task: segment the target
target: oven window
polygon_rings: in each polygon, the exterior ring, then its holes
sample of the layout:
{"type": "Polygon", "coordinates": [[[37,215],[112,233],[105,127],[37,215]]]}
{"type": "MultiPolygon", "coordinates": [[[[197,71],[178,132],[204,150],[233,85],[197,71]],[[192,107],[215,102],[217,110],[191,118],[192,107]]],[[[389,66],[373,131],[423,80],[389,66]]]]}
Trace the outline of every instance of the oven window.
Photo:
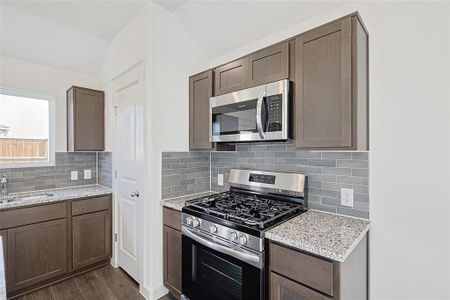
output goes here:
{"type": "Polygon", "coordinates": [[[243,272],[242,267],[234,264],[217,256],[210,252],[192,245],[193,261],[192,281],[194,282],[204,290],[213,295],[221,295],[221,299],[234,299],[238,300],[242,299],[242,278],[243,272]]]}
{"type": "Polygon", "coordinates": [[[252,100],[244,101],[227,105],[216,107],[212,109],[212,135],[224,135],[248,133],[253,133],[257,132],[256,119],[256,114],[257,98],[252,100]]]}

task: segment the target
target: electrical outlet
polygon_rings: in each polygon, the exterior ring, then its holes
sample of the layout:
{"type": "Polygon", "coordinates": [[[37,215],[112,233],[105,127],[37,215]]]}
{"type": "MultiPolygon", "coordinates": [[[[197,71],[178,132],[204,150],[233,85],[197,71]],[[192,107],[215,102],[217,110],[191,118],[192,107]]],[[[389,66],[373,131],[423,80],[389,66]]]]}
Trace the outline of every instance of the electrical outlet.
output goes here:
{"type": "Polygon", "coordinates": [[[84,179],[90,179],[92,178],[92,174],[91,170],[84,170],[84,179]]]}
{"type": "Polygon", "coordinates": [[[78,171],[71,171],[71,180],[73,181],[78,180],[78,171]]]}
{"type": "Polygon", "coordinates": [[[223,186],[224,184],[224,178],[223,174],[218,174],[218,184],[219,186],[223,186]]]}
{"type": "Polygon", "coordinates": [[[354,205],[354,190],[351,188],[341,188],[341,205],[351,207],[355,206],[354,205]]]}

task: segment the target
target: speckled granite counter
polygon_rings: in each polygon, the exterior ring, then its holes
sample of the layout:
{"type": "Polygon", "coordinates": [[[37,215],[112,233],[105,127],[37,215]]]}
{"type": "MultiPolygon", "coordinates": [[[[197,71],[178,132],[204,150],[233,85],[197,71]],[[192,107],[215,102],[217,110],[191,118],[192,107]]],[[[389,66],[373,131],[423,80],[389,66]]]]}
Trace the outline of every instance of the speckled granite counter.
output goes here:
{"type": "Polygon", "coordinates": [[[370,221],[314,210],[310,210],[266,232],[265,236],[270,240],[307,252],[340,262],[344,262],[348,256],[367,232],[370,226],[370,221]]]}
{"type": "Polygon", "coordinates": [[[183,206],[185,206],[185,202],[191,200],[202,197],[208,196],[214,194],[218,193],[217,192],[207,191],[209,192],[204,192],[186,195],[178,197],[161,200],[161,204],[166,207],[181,211],[183,206]]]}
{"type": "Polygon", "coordinates": [[[92,185],[88,186],[81,186],[70,188],[58,189],[41,191],[20,193],[14,193],[7,196],[0,196],[0,210],[16,208],[46,203],[56,202],[71,199],[104,195],[112,193],[111,189],[98,185],[92,185]],[[19,199],[8,202],[7,201],[15,198],[22,198],[24,199],[19,199]]]}
{"type": "Polygon", "coordinates": [[[3,253],[2,236],[0,236],[0,300],[6,300],[6,296],[5,271],[4,262],[3,253]]]}

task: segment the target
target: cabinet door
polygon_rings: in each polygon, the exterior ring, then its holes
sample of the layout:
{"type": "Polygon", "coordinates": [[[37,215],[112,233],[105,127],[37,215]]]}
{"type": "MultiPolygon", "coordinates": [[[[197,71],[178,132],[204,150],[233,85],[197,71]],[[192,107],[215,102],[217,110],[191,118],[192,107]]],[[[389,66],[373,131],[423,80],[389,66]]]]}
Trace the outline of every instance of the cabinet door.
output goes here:
{"type": "Polygon", "coordinates": [[[56,220],[19,227],[8,230],[8,290],[9,292],[29,286],[57,276],[66,273],[67,267],[66,261],[67,245],[66,219],[56,220]]]}
{"type": "Polygon", "coordinates": [[[170,227],[163,225],[163,238],[164,272],[164,284],[170,291],[173,295],[179,298],[181,294],[181,274],[182,263],[181,259],[182,253],[182,239],[181,232],[174,229],[170,227]]]}
{"type": "Polygon", "coordinates": [[[275,273],[271,272],[270,275],[270,290],[271,300],[330,300],[332,299],[305,287],[304,286],[286,278],[275,273]]]}
{"type": "Polygon", "coordinates": [[[74,151],[104,151],[104,93],[100,91],[78,88],[74,88],[75,97],[74,108],[74,151]]]}
{"type": "Polygon", "coordinates": [[[281,44],[269,47],[252,54],[248,57],[247,80],[247,86],[250,87],[289,78],[289,43],[286,42],[281,44]]]}
{"type": "Polygon", "coordinates": [[[111,257],[111,244],[112,240],[111,235],[111,211],[109,210],[92,213],[72,217],[73,261],[73,269],[75,270],[109,258],[111,257]]]}
{"type": "Polygon", "coordinates": [[[189,130],[189,142],[190,150],[211,149],[212,145],[209,140],[209,100],[212,95],[213,84],[212,77],[213,79],[212,71],[210,70],[189,78],[189,119],[190,123],[189,130]]]}
{"type": "Polygon", "coordinates": [[[351,18],[346,18],[314,29],[296,38],[295,75],[295,127],[294,132],[296,148],[352,148],[352,105],[351,82],[352,78],[351,43],[351,18]]]}
{"type": "Polygon", "coordinates": [[[215,96],[239,90],[245,89],[247,86],[246,78],[247,74],[247,58],[242,58],[219,67],[214,70],[215,81],[214,92],[215,96]]]}

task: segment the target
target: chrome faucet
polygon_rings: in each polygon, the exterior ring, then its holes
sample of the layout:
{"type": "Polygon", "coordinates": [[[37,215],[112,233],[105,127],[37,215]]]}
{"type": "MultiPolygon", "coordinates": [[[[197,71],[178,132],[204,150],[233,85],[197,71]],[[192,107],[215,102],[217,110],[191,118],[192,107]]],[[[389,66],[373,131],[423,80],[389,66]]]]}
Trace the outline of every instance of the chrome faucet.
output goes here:
{"type": "Polygon", "coordinates": [[[0,196],[3,196],[8,195],[8,181],[5,175],[4,174],[0,181],[0,196]]]}

